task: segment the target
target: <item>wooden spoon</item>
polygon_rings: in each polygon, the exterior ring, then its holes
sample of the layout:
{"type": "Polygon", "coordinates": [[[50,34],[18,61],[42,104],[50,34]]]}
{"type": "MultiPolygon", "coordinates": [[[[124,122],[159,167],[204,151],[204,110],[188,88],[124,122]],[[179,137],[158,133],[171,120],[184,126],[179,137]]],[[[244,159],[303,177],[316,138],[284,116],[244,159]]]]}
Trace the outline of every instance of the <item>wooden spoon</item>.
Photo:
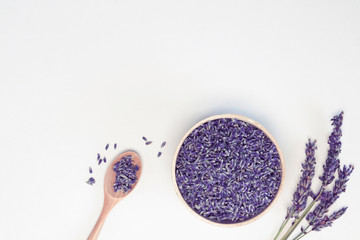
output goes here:
{"type": "Polygon", "coordinates": [[[135,152],[131,151],[128,151],[121,154],[112,161],[108,168],[105,176],[104,185],[104,202],[102,211],[93,229],[88,238],[88,240],[95,240],[97,239],[101,229],[108,214],[113,207],[133,190],[139,181],[141,173],[142,167],[141,160],[139,156],[135,152]],[[124,156],[132,155],[133,164],[139,166],[139,169],[136,174],[137,180],[132,187],[132,189],[126,193],[120,191],[114,192],[113,185],[115,181],[116,174],[113,170],[114,164],[120,161],[124,156]]]}

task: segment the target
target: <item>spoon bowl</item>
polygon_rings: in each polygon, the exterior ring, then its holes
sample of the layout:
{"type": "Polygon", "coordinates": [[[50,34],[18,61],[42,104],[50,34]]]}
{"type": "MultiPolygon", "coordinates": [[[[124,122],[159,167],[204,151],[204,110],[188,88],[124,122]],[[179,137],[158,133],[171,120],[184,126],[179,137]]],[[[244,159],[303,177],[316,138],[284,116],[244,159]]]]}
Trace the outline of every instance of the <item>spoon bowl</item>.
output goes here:
{"type": "Polygon", "coordinates": [[[93,229],[88,238],[88,240],[95,240],[97,239],[101,229],[108,214],[114,206],[129,194],[135,187],[139,181],[141,175],[142,167],[141,159],[138,154],[132,151],[128,151],[121,154],[114,159],[110,164],[107,170],[105,175],[104,186],[104,202],[102,211],[93,229]],[[137,181],[133,184],[131,189],[126,193],[119,191],[115,192],[113,186],[116,177],[116,173],[113,169],[113,166],[118,162],[124,157],[130,155],[132,158],[133,164],[138,166],[139,170],[136,173],[137,181]]]}

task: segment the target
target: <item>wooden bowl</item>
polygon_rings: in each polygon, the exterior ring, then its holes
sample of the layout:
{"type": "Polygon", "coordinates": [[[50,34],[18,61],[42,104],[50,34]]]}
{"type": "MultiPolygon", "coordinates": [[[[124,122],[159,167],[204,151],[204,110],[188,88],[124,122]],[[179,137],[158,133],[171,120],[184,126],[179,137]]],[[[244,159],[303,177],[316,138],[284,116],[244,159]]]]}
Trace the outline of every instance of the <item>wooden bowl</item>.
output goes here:
{"type": "Polygon", "coordinates": [[[275,203],[278,198],[283,186],[284,181],[285,167],[282,153],[281,152],[279,146],[272,135],[270,134],[268,130],[261,125],[255,121],[247,117],[241,115],[235,114],[223,114],[219,115],[212,116],[202,120],[193,126],[185,135],[181,140],[176,150],[173,161],[172,168],[172,180],[175,187],[176,194],[189,211],[193,213],[197,217],[206,222],[216,226],[227,227],[235,227],[244,225],[255,221],[263,216],[275,203]],[[202,216],[196,212],[187,204],[182,195],[179,189],[176,179],[176,172],[175,174],[177,160],[180,149],[184,142],[191,132],[201,125],[212,120],[220,119],[225,118],[237,119],[250,124],[254,126],[265,133],[265,134],[274,144],[277,150],[280,159],[281,177],[280,184],[277,192],[275,196],[267,207],[260,213],[252,218],[241,222],[231,223],[221,223],[210,220],[202,216]]]}

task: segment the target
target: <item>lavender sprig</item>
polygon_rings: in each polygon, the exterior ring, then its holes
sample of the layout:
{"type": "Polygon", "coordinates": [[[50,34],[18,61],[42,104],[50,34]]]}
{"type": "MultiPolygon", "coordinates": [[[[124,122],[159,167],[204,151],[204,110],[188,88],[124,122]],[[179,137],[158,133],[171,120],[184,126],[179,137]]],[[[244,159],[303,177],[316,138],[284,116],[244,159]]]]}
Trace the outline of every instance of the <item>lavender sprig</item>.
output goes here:
{"type": "Polygon", "coordinates": [[[312,225],[309,225],[305,228],[301,227],[301,232],[292,240],[298,240],[300,239],[312,231],[319,231],[323,229],[324,228],[332,226],[333,222],[337,219],[339,218],[346,212],[347,208],[348,207],[344,207],[339,210],[333,213],[330,217],[326,215],[321,219],[316,220],[311,230],[307,231],[311,226],[312,225]]]}
{"type": "Polygon", "coordinates": [[[297,189],[293,196],[293,205],[288,208],[286,217],[277,234],[274,239],[276,240],[277,238],[285,227],[289,219],[293,217],[295,218],[294,222],[281,239],[282,240],[286,240],[293,232],[305,217],[310,224],[305,228],[301,227],[301,232],[293,240],[298,240],[312,231],[319,231],[324,228],[332,225],[334,221],[343,215],[346,211],[346,207],[339,210],[330,215],[331,216],[326,215],[331,205],[338,199],[340,194],[346,190],[346,184],[354,168],[354,165],[340,167],[340,161],[338,157],[341,151],[341,143],[340,139],[342,135],[341,127],[343,120],[343,111],[339,114],[331,118],[333,129],[328,141],[329,147],[328,154],[323,169],[323,174],[318,178],[323,182],[318,192],[316,194],[310,189],[311,185],[311,181],[314,175],[315,160],[314,151],[316,149],[315,142],[311,143],[311,140],[306,146],[306,157],[305,162],[302,166],[302,175],[298,184],[297,189]],[[325,189],[334,181],[336,171],[337,173],[337,179],[332,190],[325,189]],[[310,195],[314,200],[306,207],[306,201],[310,195]],[[316,206],[314,210],[310,212],[314,206],[316,206]]]}
{"type": "Polygon", "coordinates": [[[295,192],[293,195],[293,205],[287,209],[287,214],[284,221],[280,227],[274,239],[276,240],[290,219],[294,217],[297,219],[300,212],[302,212],[306,207],[308,197],[311,192],[311,186],[312,180],[315,174],[315,163],[316,165],[315,151],[317,148],[316,144],[316,140],[312,141],[309,139],[306,145],[305,153],[306,155],[305,161],[302,165],[302,175],[298,184],[295,192]]]}
{"type": "Polygon", "coordinates": [[[334,116],[331,120],[332,122],[332,126],[334,126],[333,130],[328,140],[329,147],[328,154],[325,165],[323,167],[323,175],[318,178],[322,181],[322,188],[326,188],[334,179],[334,175],[340,164],[340,159],[339,161],[338,157],[341,151],[341,144],[342,146],[340,139],[342,135],[341,127],[343,122],[343,112],[342,112],[338,115],[334,116]]]}
{"type": "Polygon", "coordinates": [[[318,220],[323,218],[323,217],[328,211],[330,207],[339,197],[341,193],[346,191],[346,183],[348,182],[349,178],[349,177],[353,171],[354,167],[352,165],[348,166],[348,167],[344,165],[342,171],[339,167],[338,172],[338,180],[335,181],[335,184],[332,191],[326,191],[321,194],[320,198],[320,202],[313,211],[308,214],[306,219],[309,223],[309,225],[315,225],[318,220]]]}
{"type": "Polygon", "coordinates": [[[346,212],[347,208],[348,207],[344,207],[339,210],[333,213],[333,214],[329,216],[331,217],[325,216],[321,219],[317,219],[314,223],[311,231],[319,231],[326,227],[332,226],[332,224],[335,220],[339,218],[346,212]]]}
{"type": "Polygon", "coordinates": [[[306,208],[308,196],[309,197],[312,180],[315,174],[315,163],[316,165],[315,151],[317,148],[316,144],[316,140],[312,141],[309,139],[306,145],[306,151],[305,149],[306,156],[305,163],[302,164],[302,175],[298,184],[295,192],[293,195],[293,206],[289,207],[287,212],[286,219],[294,217],[296,218],[299,214],[302,211],[306,208]]]}

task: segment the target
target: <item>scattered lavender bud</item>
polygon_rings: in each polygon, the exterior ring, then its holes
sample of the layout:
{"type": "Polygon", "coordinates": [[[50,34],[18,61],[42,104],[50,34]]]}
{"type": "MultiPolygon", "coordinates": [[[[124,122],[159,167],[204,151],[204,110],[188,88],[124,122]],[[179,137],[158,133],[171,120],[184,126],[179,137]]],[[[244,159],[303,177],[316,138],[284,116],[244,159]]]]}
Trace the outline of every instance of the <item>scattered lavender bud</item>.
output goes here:
{"type": "Polygon", "coordinates": [[[148,141],[144,144],[148,145],[152,144],[152,141],[148,141]]]}
{"type": "Polygon", "coordinates": [[[147,138],[144,136],[141,138],[145,141],[147,141],[147,138]]]}
{"type": "Polygon", "coordinates": [[[103,159],[99,159],[98,164],[99,165],[102,163],[103,159]]]}
{"type": "Polygon", "coordinates": [[[246,221],[253,218],[265,210],[273,200],[279,190],[282,174],[279,154],[274,143],[263,131],[248,123],[237,119],[226,118],[207,121],[192,131],[185,139],[178,153],[175,166],[175,175],[178,188],[187,205],[201,216],[215,222],[222,223],[236,223],[246,221]]]}
{"type": "Polygon", "coordinates": [[[103,160],[104,163],[106,163],[106,157],[104,157],[103,160]]]}
{"type": "Polygon", "coordinates": [[[90,185],[96,184],[95,183],[95,179],[92,177],[90,177],[87,181],[86,183],[90,185]]]}
{"type": "Polygon", "coordinates": [[[100,158],[100,154],[98,152],[97,154],[97,160],[101,159],[100,158]]]}
{"type": "Polygon", "coordinates": [[[89,173],[92,174],[93,172],[92,168],[90,166],[89,168],[89,173]]]}
{"type": "Polygon", "coordinates": [[[114,164],[113,169],[113,170],[116,174],[115,181],[113,185],[114,192],[121,191],[125,193],[129,192],[138,179],[137,180],[136,172],[139,171],[139,166],[133,164],[132,156],[130,155],[129,155],[122,158],[116,163],[114,164]]]}
{"type": "Polygon", "coordinates": [[[165,141],[161,144],[161,148],[162,148],[166,145],[166,141],[165,141]]]}
{"type": "Polygon", "coordinates": [[[157,157],[160,157],[162,154],[162,152],[158,152],[157,157]]]}
{"type": "Polygon", "coordinates": [[[115,150],[117,148],[117,144],[115,142],[114,147],[115,150]]]}
{"type": "Polygon", "coordinates": [[[105,147],[105,150],[108,150],[109,146],[109,145],[108,143],[105,147]]]}

